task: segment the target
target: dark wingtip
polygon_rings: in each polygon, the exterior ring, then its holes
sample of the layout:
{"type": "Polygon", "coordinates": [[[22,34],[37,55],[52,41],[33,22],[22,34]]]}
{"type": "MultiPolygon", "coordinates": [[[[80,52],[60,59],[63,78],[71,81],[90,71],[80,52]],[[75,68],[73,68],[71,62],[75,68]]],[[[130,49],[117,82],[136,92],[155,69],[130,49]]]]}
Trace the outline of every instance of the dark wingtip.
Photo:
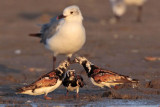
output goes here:
{"type": "Polygon", "coordinates": [[[139,80],[137,79],[132,79],[132,82],[139,83],[139,80]]]}
{"type": "Polygon", "coordinates": [[[16,94],[18,94],[24,91],[23,88],[17,88],[16,90],[16,94]]]}
{"type": "Polygon", "coordinates": [[[132,79],[132,88],[137,88],[139,85],[139,80],[135,79],[132,79]]]}

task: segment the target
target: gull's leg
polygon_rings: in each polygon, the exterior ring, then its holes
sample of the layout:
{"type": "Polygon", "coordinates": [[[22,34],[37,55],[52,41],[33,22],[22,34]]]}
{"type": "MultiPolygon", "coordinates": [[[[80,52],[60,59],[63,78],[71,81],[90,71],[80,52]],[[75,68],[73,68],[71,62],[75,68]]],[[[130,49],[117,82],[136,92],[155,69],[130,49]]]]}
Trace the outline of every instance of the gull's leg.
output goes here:
{"type": "Polygon", "coordinates": [[[56,61],[56,57],[54,55],[53,57],[53,71],[55,69],[56,61]]]}
{"type": "Polygon", "coordinates": [[[138,10],[137,17],[137,22],[141,22],[141,19],[143,7],[142,6],[138,6],[138,10]]]}
{"type": "Polygon", "coordinates": [[[69,57],[67,57],[68,62],[71,62],[71,58],[69,57]]]}
{"type": "Polygon", "coordinates": [[[114,15],[115,18],[117,22],[119,22],[121,18],[120,16],[116,15],[114,15]]]}
{"type": "Polygon", "coordinates": [[[68,54],[67,57],[68,62],[72,63],[70,62],[73,62],[71,60],[72,54],[68,54]]]}

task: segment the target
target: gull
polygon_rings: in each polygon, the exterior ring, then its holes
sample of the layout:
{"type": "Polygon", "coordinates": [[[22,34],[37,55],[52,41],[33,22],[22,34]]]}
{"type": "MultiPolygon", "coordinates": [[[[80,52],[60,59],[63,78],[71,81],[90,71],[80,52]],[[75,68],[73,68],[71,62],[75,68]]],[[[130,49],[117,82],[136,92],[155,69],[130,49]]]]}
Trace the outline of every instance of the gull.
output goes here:
{"type": "Polygon", "coordinates": [[[141,21],[141,18],[143,6],[144,4],[147,0],[110,0],[110,2],[112,6],[112,10],[114,15],[117,20],[121,19],[120,18],[126,11],[127,6],[132,5],[139,7],[138,8],[137,20],[138,22],[141,21]]]}
{"type": "Polygon", "coordinates": [[[63,10],[63,14],[62,14],[57,17],[52,18],[49,23],[45,24],[41,27],[40,33],[30,34],[30,36],[39,37],[41,38],[41,43],[44,43],[45,47],[53,52],[53,69],[55,68],[56,58],[56,56],[60,54],[62,55],[66,55],[68,59],[69,62],[70,60],[70,59],[74,53],[80,50],[84,44],[86,40],[85,28],[84,27],[82,21],[83,21],[83,17],[80,10],[78,6],[74,5],[67,7],[63,10]]]}

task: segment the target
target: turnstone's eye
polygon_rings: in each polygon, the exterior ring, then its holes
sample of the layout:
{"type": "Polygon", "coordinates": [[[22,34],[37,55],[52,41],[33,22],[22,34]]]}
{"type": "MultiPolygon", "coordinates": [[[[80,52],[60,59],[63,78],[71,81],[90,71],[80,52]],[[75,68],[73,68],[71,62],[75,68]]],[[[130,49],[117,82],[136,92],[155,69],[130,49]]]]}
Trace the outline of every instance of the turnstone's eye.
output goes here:
{"type": "Polygon", "coordinates": [[[73,14],[73,11],[71,11],[70,14],[73,14]]]}
{"type": "Polygon", "coordinates": [[[67,63],[66,62],[65,67],[67,67],[67,63]]]}

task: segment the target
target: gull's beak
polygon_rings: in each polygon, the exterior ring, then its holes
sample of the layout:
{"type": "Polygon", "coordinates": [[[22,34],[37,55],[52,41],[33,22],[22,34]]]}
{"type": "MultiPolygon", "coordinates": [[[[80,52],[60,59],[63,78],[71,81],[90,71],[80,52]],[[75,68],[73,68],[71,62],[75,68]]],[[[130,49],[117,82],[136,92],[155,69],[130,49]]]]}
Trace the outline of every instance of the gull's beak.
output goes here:
{"type": "Polygon", "coordinates": [[[65,15],[64,17],[63,13],[61,16],[60,14],[57,18],[58,20],[66,17],[65,15]]]}

